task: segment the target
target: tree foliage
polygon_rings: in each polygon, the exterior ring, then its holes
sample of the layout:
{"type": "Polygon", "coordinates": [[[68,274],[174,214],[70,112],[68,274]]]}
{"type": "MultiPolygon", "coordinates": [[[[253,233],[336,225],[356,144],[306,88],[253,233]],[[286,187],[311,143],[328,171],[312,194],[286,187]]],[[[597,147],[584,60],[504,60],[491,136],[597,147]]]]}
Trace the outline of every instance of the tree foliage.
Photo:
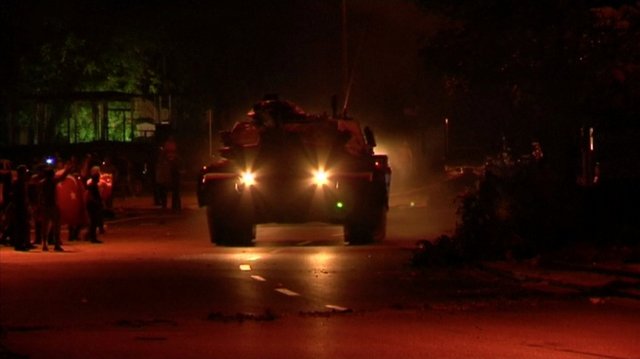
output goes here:
{"type": "Polygon", "coordinates": [[[20,58],[20,74],[23,80],[20,84],[23,91],[27,93],[57,93],[91,91],[113,91],[131,93],[153,94],[159,92],[160,80],[158,71],[154,69],[152,59],[139,44],[129,44],[116,38],[108,43],[98,43],[88,38],[80,36],[72,32],[62,32],[57,38],[41,43],[33,54],[20,58]]]}
{"type": "Polygon", "coordinates": [[[565,1],[561,0],[517,1],[490,0],[481,2],[462,0],[447,3],[425,0],[421,3],[430,11],[437,11],[449,17],[448,26],[426,42],[423,51],[425,68],[434,82],[434,92],[441,101],[431,103],[442,112],[485,136],[484,140],[503,135],[523,154],[532,140],[539,140],[545,149],[543,159],[534,163],[515,162],[502,172],[489,166],[477,189],[462,195],[459,209],[460,221],[454,240],[468,253],[492,256],[508,254],[525,257],[550,251],[572,240],[592,240],[601,244],[635,243],[638,231],[636,212],[619,211],[637,202],[637,176],[633,177],[633,167],[637,168],[638,152],[638,131],[640,68],[640,3],[619,1],[565,1]],[[594,188],[578,189],[573,165],[594,155],[578,156],[576,138],[584,125],[610,135],[609,142],[624,143],[621,131],[631,135],[627,146],[594,147],[602,162],[602,177],[594,188]]]}
{"type": "Polygon", "coordinates": [[[484,133],[486,140],[504,135],[515,144],[527,146],[534,137],[550,144],[566,141],[567,131],[573,131],[578,124],[595,120],[615,121],[611,114],[616,112],[618,117],[639,113],[636,103],[640,58],[639,8],[637,4],[611,6],[584,1],[510,1],[494,0],[481,2],[461,0],[444,5],[426,0],[422,4],[429,11],[439,11],[450,18],[449,27],[427,41],[423,49],[425,68],[437,81],[434,85],[443,101],[431,104],[444,113],[484,133]]]}
{"type": "Polygon", "coordinates": [[[90,6],[81,2],[66,2],[62,4],[35,4],[9,1],[3,8],[9,15],[7,31],[12,35],[12,39],[5,39],[9,59],[5,59],[3,65],[9,68],[12,78],[8,85],[21,94],[28,95],[43,93],[65,93],[87,91],[112,91],[149,94],[158,92],[161,80],[159,67],[157,46],[146,38],[129,34],[118,21],[118,14],[112,9],[98,6],[90,11],[79,11],[77,9],[90,6]]]}

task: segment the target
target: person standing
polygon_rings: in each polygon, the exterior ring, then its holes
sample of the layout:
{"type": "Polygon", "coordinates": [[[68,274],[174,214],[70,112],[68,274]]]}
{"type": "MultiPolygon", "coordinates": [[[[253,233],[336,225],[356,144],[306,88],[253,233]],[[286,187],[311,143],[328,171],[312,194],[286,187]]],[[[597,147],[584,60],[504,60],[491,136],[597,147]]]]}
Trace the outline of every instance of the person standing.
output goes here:
{"type": "Polygon", "coordinates": [[[82,227],[88,225],[88,215],[86,211],[86,204],[84,198],[85,186],[80,176],[81,168],[75,156],[72,156],[69,161],[71,168],[70,174],[58,185],[58,200],[61,207],[61,223],[68,225],[68,241],[76,241],[80,239],[80,232],[82,227]]]}
{"type": "Polygon", "coordinates": [[[93,243],[102,243],[102,241],[98,239],[97,234],[99,228],[103,222],[103,202],[101,197],[99,188],[100,176],[100,169],[97,165],[91,168],[90,177],[87,181],[86,186],[87,193],[86,194],[86,205],[89,216],[89,229],[87,235],[88,240],[93,243]]]}
{"type": "MultiPolygon", "coordinates": [[[[118,169],[113,160],[112,156],[107,155],[102,163],[100,167],[101,171],[102,186],[104,186],[103,193],[104,215],[111,219],[114,215],[113,206],[113,190],[118,184],[118,169]]],[[[103,234],[105,228],[101,227],[99,233],[103,234]]]]}
{"type": "Polygon", "coordinates": [[[17,179],[15,183],[12,187],[12,199],[14,214],[14,242],[15,250],[22,251],[27,251],[33,247],[30,241],[30,221],[29,204],[27,191],[27,187],[29,180],[29,175],[27,167],[23,165],[17,167],[17,179]]]}
{"type": "Polygon", "coordinates": [[[0,243],[15,246],[15,242],[13,239],[13,224],[9,217],[12,213],[13,209],[12,198],[12,189],[13,181],[10,160],[0,160],[0,243]]]}
{"type": "Polygon", "coordinates": [[[159,204],[165,209],[167,208],[167,197],[169,190],[172,195],[172,201],[171,205],[173,211],[177,211],[181,210],[181,178],[184,172],[182,160],[178,155],[176,141],[170,136],[164,143],[160,150],[156,163],[155,170],[156,191],[159,204]]]}
{"type": "Polygon", "coordinates": [[[36,163],[33,167],[33,172],[29,180],[27,187],[27,195],[33,220],[35,236],[34,241],[34,245],[41,245],[44,236],[43,229],[43,219],[41,199],[41,183],[44,176],[44,172],[48,165],[41,163],[36,163]]]}
{"type": "Polygon", "coordinates": [[[70,170],[70,166],[66,166],[58,175],[52,167],[47,167],[44,171],[44,178],[40,183],[40,207],[42,218],[42,237],[43,251],[48,251],[47,243],[49,238],[52,238],[54,246],[54,251],[62,252],[64,250],[61,245],[60,230],[60,210],[58,206],[56,190],[57,185],[61,180],[65,178],[70,170]]]}
{"type": "Polygon", "coordinates": [[[176,153],[172,153],[169,157],[170,171],[170,190],[172,193],[172,210],[176,212],[182,210],[181,199],[181,179],[183,171],[183,167],[182,160],[176,153]]]}
{"type": "MultiPolygon", "coordinates": [[[[172,135],[165,142],[163,148],[164,155],[166,158],[166,163],[168,167],[168,190],[171,191],[172,199],[171,207],[174,212],[181,210],[181,195],[180,191],[181,187],[181,178],[184,170],[181,157],[178,155],[177,144],[172,135]]],[[[165,201],[165,207],[166,205],[166,199],[165,201]]]]}
{"type": "Polygon", "coordinates": [[[167,205],[167,193],[169,189],[171,182],[171,165],[166,152],[164,149],[161,149],[158,157],[156,162],[155,171],[155,188],[158,201],[162,208],[162,209],[166,209],[167,205]]]}

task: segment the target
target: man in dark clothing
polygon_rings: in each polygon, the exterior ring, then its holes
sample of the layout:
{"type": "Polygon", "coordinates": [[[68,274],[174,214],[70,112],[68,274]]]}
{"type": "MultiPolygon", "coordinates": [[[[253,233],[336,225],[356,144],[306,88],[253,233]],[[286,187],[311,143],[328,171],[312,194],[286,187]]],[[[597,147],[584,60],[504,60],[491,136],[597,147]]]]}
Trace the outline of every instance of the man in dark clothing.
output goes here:
{"type": "Polygon", "coordinates": [[[13,227],[12,222],[9,217],[13,211],[12,198],[12,182],[11,163],[7,160],[0,160],[0,244],[8,244],[15,245],[13,238],[13,227]]]}
{"type": "Polygon", "coordinates": [[[15,249],[21,251],[27,251],[33,247],[30,241],[30,228],[29,223],[30,217],[28,201],[27,188],[29,177],[27,166],[22,165],[17,168],[17,179],[12,189],[12,198],[14,218],[14,241],[15,249]]]}
{"type": "Polygon", "coordinates": [[[172,196],[172,210],[175,212],[180,211],[182,207],[180,190],[181,186],[181,178],[184,172],[182,160],[177,151],[177,144],[171,136],[164,144],[159,155],[156,165],[156,186],[160,204],[164,210],[167,206],[167,192],[171,190],[172,196]]]}
{"type": "Polygon", "coordinates": [[[43,231],[43,224],[42,207],[40,202],[41,182],[42,178],[44,178],[44,172],[47,166],[43,164],[34,165],[33,172],[27,184],[27,196],[30,207],[34,225],[35,238],[33,243],[36,245],[40,245],[44,236],[43,231]]]}
{"type": "Polygon", "coordinates": [[[43,251],[48,251],[47,243],[50,236],[52,237],[54,244],[54,250],[60,252],[64,251],[61,245],[60,230],[60,210],[57,203],[56,186],[60,182],[66,177],[70,170],[70,166],[66,166],[62,172],[57,175],[53,168],[49,167],[44,170],[44,178],[40,184],[41,188],[40,197],[40,207],[42,218],[42,235],[43,251]]]}
{"type": "Polygon", "coordinates": [[[170,174],[171,180],[170,189],[172,193],[172,211],[179,211],[182,209],[180,189],[181,189],[181,178],[183,170],[182,160],[179,156],[175,155],[169,157],[170,161],[170,174]]]}
{"type": "Polygon", "coordinates": [[[86,203],[90,221],[89,230],[87,234],[88,240],[93,243],[103,243],[97,237],[97,231],[103,221],[103,202],[99,191],[100,169],[97,165],[91,168],[91,176],[86,185],[87,193],[86,203]]]}
{"type": "Polygon", "coordinates": [[[167,206],[167,193],[169,189],[171,182],[171,169],[170,162],[164,149],[161,149],[156,162],[155,171],[155,184],[156,198],[160,206],[165,210],[167,206]]]}

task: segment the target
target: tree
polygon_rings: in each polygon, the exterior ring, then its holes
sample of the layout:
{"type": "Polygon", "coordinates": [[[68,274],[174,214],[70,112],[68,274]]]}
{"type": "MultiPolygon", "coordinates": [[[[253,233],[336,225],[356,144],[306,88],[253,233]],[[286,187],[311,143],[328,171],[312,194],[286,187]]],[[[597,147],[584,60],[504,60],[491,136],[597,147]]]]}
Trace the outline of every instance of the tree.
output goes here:
{"type": "MultiPolygon", "coordinates": [[[[127,20],[118,11],[116,4],[88,4],[72,1],[59,4],[34,4],[27,2],[14,2],[9,0],[1,5],[5,16],[4,29],[10,36],[2,39],[2,46],[8,50],[2,64],[8,76],[3,89],[0,116],[13,118],[12,123],[28,127],[36,121],[41,122],[36,127],[51,136],[68,131],[68,118],[73,117],[77,119],[89,115],[78,106],[74,106],[68,101],[55,102],[47,106],[46,114],[33,115],[39,111],[32,101],[25,102],[20,100],[41,95],[65,98],[69,94],[80,92],[120,92],[132,94],[156,94],[160,92],[161,82],[159,54],[161,49],[147,31],[134,31],[134,25],[119,23],[113,19],[127,20]]],[[[93,130],[90,120],[78,122],[88,124],[87,130],[93,130]]]]}
{"type": "Polygon", "coordinates": [[[593,7],[590,1],[571,2],[565,1],[506,1],[496,0],[479,2],[462,0],[443,6],[439,2],[424,0],[423,4],[427,10],[441,12],[450,18],[450,26],[425,43],[423,53],[426,71],[437,81],[436,87],[443,104],[436,104],[444,114],[450,114],[476,131],[484,132],[481,141],[496,140],[503,134],[523,151],[535,137],[558,150],[571,140],[571,134],[583,123],[616,107],[624,113],[637,113],[633,100],[617,105],[621,98],[633,98],[637,93],[638,53],[640,53],[638,5],[604,6],[593,7]]]}

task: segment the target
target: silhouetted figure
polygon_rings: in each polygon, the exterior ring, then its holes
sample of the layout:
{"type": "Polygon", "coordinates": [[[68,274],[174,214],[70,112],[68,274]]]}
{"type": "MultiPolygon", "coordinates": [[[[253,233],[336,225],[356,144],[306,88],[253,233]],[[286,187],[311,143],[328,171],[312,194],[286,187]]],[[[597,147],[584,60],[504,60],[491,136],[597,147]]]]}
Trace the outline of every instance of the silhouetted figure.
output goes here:
{"type": "Polygon", "coordinates": [[[173,211],[177,211],[181,210],[181,178],[184,171],[182,160],[177,153],[177,147],[174,139],[170,137],[161,149],[156,165],[156,186],[159,202],[163,209],[167,209],[167,196],[170,191],[172,195],[172,199],[171,207],[173,211]]]}
{"type": "Polygon", "coordinates": [[[60,230],[60,212],[57,201],[56,188],[57,184],[66,177],[71,167],[65,167],[65,169],[57,175],[53,168],[47,167],[44,171],[44,177],[40,184],[40,207],[42,219],[42,237],[43,251],[48,251],[47,242],[50,237],[53,242],[55,251],[64,251],[61,245],[60,230]]]}
{"type": "Polygon", "coordinates": [[[163,209],[167,209],[167,195],[169,188],[171,184],[171,165],[164,149],[161,149],[158,158],[156,162],[155,171],[155,186],[158,203],[163,209]]]}
{"type": "Polygon", "coordinates": [[[23,165],[17,167],[17,179],[12,188],[13,220],[13,232],[15,249],[21,251],[28,251],[32,246],[30,239],[30,218],[28,198],[27,187],[29,179],[29,173],[27,167],[23,165]]]}
{"type": "Polygon", "coordinates": [[[170,190],[172,193],[172,211],[178,211],[182,209],[181,200],[181,180],[183,169],[182,161],[180,157],[174,154],[169,156],[170,170],[170,190]]]}
{"type": "Polygon", "coordinates": [[[91,168],[91,176],[87,182],[86,187],[87,191],[86,196],[87,196],[86,201],[87,210],[89,215],[89,229],[87,235],[88,240],[93,243],[103,243],[98,239],[97,234],[98,228],[103,224],[103,202],[99,191],[100,173],[100,169],[97,165],[91,168]]]}
{"type": "Polygon", "coordinates": [[[7,245],[14,245],[12,238],[11,238],[13,230],[12,222],[9,217],[12,211],[12,190],[11,188],[13,184],[11,169],[11,162],[8,160],[0,160],[0,243],[7,245]]]}

